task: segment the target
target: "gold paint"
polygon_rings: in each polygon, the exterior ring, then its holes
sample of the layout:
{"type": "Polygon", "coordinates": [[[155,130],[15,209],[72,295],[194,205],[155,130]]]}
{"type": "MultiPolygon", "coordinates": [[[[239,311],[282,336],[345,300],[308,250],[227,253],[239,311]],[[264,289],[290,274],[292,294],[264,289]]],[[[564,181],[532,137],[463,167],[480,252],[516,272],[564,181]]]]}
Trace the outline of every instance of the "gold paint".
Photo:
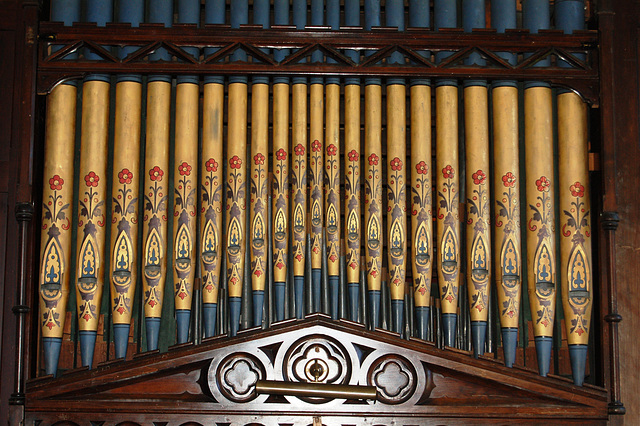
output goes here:
{"type": "Polygon", "coordinates": [[[389,249],[389,281],[390,293],[392,300],[404,300],[406,271],[407,242],[406,237],[406,171],[407,167],[406,160],[406,87],[402,84],[387,85],[387,189],[394,197],[389,197],[387,218],[389,249]],[[392,219],[396,214],[400,215],[392,219]]]}
{"type": "Polygon", "coordinates": [[[467,282],[471,317],[471,321],[487,321],[488,315],[488,305],[490,294],[490,267],[491,263],[490,252],[490,208],[489,159],[488,100],[487,88],[483,86],[469,86],[464,89],[465,123],[466,171],[467,241],[467,282]],[[479,268],[487,272],[478,272],[479,268]]]}
{"type": "Polygon", "coordinates": [[[577,94],[569,92],[558,95],[557,101],[558,109],[559,186],[559,195],[561,223],[560,251],[561,265],[560,271],[562,290],[562,299],[568,344],[588,344],[593,300],[591,230],[591,213],[588,167],[588,139],[587,106],[577,94]],[[569,223],[569,215],[573,219],[573,223],[569,223]]]}
{"type": "Polygon", "coordinates": [[[137,252],[139,184],[140,174],[139,164],[140,152],[141,96],[141,83],[126,81],[117,84],[116,92],[114,143],[113,185],[112,194],[114,199],[111,229],[111,249],[113,261],[111,267],[111,299],[113,324],[129,324],[136,285],[136,257],[132,254],[137,252]],[[122,260],[122,264],[118,265],[114,259],[122,260]]]}
{"type": "Polygon", "coordinates": [[[286,217],[288,210],[288,193],[287,189],[289,154],[289,84],[280,83],[274,85],[274,99],[273,150],[273,178],[279,181],[280,185],[274,185],[272,197],[273,230],[274,282],[286,282],[287,261],[286,246],[288,239],[288,226],[286,217]],[[277,153],[283,149],[286,153],[286,157],[282,162],[277,159],[277,153]],[[284,242],[285,249],[277,248],[278,242],[284,242]],[[276,206],[280,199],[281,207],[276,206]]]}
{"type": "Polygon", "coordinates": [[[201,220],[202,249],[203,303],[217,304],[220,284],[220,276],[222,249],[220,236],[222,227],[222,201],[226,194],[222,173],[224,161],[223,154],[223,119],[224,85],[216,83],[209,83],[204,86],[202,144],[202,162],[200,166],[202,171],[201,191],[207,190],[209,195],[202,203],[201,220]]]}
{"type": "Polygon", "coordinates": [[[294,276],[304,276],[305,272],[306,238],[306,182],[308,146],[307,135],[307,84],[293,84],[292,113],[292,149],[291,154],[293,159],[292,172],[297,178],[292,180],[293,207],[294,212],[293,229],[294,234],[293,259],[294,276]],[[304,154],[300,156],[296,155],[299,148],[304,154]]]}
{"type": "Polygon", "coordinates": [[[492,92],[494,149],[494,191],[496,203],[495,208],[496,215],[495,222],[495,257],[501,261],[497,263],[496,273],[500,278],[497,288],[501,327],[506,328],[518,328],[518,323],[522,289],[520,226],[520,196],[518,109],[518,91],[516,87],[503,86],[494,88],[492,92]]]}
{"type": "Polygon", "coordinates": [[[232,230],[236,227],[237,231],[239,250],[236,261],[232,257],[230,246],[227,253],[228,287],[229,297],[241,298],[245,263],[244,254],[246,249],[244,239],[244,228],[246,220],[246,201],[248,188],[246,176],[247,146],[247,85],[243,83],[230,83],[229,90],[228,139],[227,150],[229,162],[236,156],[241,162],[240,168],[234,169],[228,165],[227,170],[227,181],[233,190],[233,197],[227,200],[231,209],[237,208],[239,215],[234,220],[229,218],[227,236],[230,243],[232,230]],[[232,179],[232,173],[238,177],[235,183],[229,183],[232,179]],[[239,197],[237,192],[244,189],[244,196],[239,197]]]}
{"type": "Polygon", "coordinates": [[[382,162],[381,121],[382,106],[381,85],[365,85],[365,153],[364,153],[366,185],[371,192],[365,194],[365,221],[367,225],[366,234],[367,241],[365,255],[367,266],[367,282],[368,290],[377,291],[381,290],[382,275],[382,236],[381,232],[382,224],[382,162]],[[372,204],[378,207],[371,210],[372,204]],[[375,167],[375,173],[371,172],[375,167]]]}
{"type": "Polygon", "coordinates": [[[143,225],[143,241],[144,271],[143,292],[145,317],[161,318],[167,267],[165,248],[167,242],[168,222],[167,213],[169,181],[169,135],[171,91],[171,83],[160,81],[154,81],[147,84],[147,119],[146,130],[144,188],[146,201],[145,205],[151,204],[154,208],[150,211],[145,209],[143,225]],[[149,227],[153,218],[155,227],[149,227]]]}
{"type": "Polygon", "coordinates": [[[265,218],[267,213],[268,193],[268,173],[269,167],[268,156],[268,129],[269,99],[269,86],[265,84],[252,84],[252,90],[251,129],[252,155],[249,160],[250,164],[251,178],[253,183],[251,193],[246,195],[251,199],[251,208],[252,222],[251,231],[252,290],[264,291],[266,279],[266,272],[265,267],[267,260],[265,218]],[[257,204],[260,208],[259,211],[255,209],[257,204]]]}
{"type": "Polygon", "coordinates": [[[106,231],[105,227],[107,187],[106,176],[108,149],[109,99],[110,83],[101,81],[86,81],[83,86],[81,141],[80,178],[77,242],[78,252],[77,260],[78,266],[76,293],[78,324],[80,330],[97,331],[104,281],[104,277],[101,260],[105,253],[106,231]]]}
{"type": "Polygon", "coordinates": [[[438,280],[440,288],[441,307],[442,313],[457,313],[459,280],[459,249],[458,236],[460,232],[458,205],[459,176],[458,163],[458,86],[438,86],[436,90],[436,192],[448,197],[449,202],[447,208],[440,207],[441,197],[437,194],[436,198],[438,203],[437,218],[437,236],[438,246],[442,248],[439,255],[438,280]],[[450,165],[453,172],[453,177],[449,179],[444,178],[443,170],[450,165]]]}
{"type": "Polygon", "coordinates": [[[412,85],[410,90],[411,100],[411,188],[412,194],[408,194],[414,202],[411,209],[412,213],[411,220],[413,240],[412,255],[414,262],[412,263],[414,299],[415,306],[423,307],[430,306],[432,263],[432,237],[433,233],[432,210],[432,176],[431,151],[432,147],[431,132],[431,86],[421,85],[412,85]],[[419,195],[421,203],[416,203],[413,195],[419,195]],[[418,170],[425,172],[420,174],[418,170]]]}
{"type": "Polygon", "coordinates": [[[198,84],[188,83],[179,83],[176,90],[176,108],[174,175],[174,243],[176,247],[174,264],[175,310],[191,310],[193,287],[195,276],[195,264],[196,258],[194,248],[196,228],[198,146],[198,116],[199,88],[198,84]]]}
{"type": "Polygon", "coordinates": [[[39,282],[40,302],[40,323],[43,337],[62,337],[69,290],[69,277],[66,267],[69,263],[71,246],[71,231],[70,227],[72,215],[73,186],[76,106],[77,90],[75,86],[62,84],[57,86],[47,97],[45,140],[45,160],[44,169],[42,229],[40,258],[42,263],[39,282]],[[60,233],[56,236],[48,233],[55,227],[60,233]],[[61,180],[54,179],[57,175],[61,180]]]}
{"type": "Polygon", "coordinates": [[[310,84],[310,96],[309,109],[310,113],[309,126],[309,138],[311,142],[310,157],[310,196],[312,197],[311,216],[311,260],[313,269],[321,269],[322,263],[322,230],[324,217],[323,190],[324,168],[324,154],[325,150],[324,137],[324,86],[321,84],[310,84]],[[316,193],[316,199],[312,199],[316,193]]]}
{"type": "Polygon", "coordinates": [[[525,90],[524,98],[525,104],[525,133],[526,183],[527,206],[535,205],[541,215],[541,221],[534,218],[535,211],[531,207],[527,207],[527,250],[529,294],[535,336],[552,336],[555,311],[556,290],[555,259],[554,187],[555,181],[553,170],[553,134],[551,89],[544,87],[534,87],[525,90]],[[550,183],[540,187],[537,183],[543,177],[550,183]]]}
{"type": "Polygon", "coordinates": [[[361,216],[360,206],[361,196],[360,191],[361,159],[360,134],[361,130],[360,86],[356,84],[345,85],[345,149],[344,159],[345,181],[349,181],[350,185],[345,184],[345,215],[348,219],[344,237],[347,242],[346,261],[347,266],[346,271],[347,283],[359,283],[361,266],[360,261],[361,233],[360,214],[361,216]],[[351,155],[354,151],[357,155],[357,159],[351,155]]]}
{"type": "Polygon", "coordinates": [[[325,173],[328,178],[328,183],[325,187],[326,220],[327,242],[327,263],[329,276],[337,276],[341,273],[339,269],[341,252],[340,235],[340,160],[340,86],[336,84],[327,84],[325,88],[326,92],[326,106],[325,173]],[[329,150],[335,147],[335,155],[330,155],[329,150]]]}

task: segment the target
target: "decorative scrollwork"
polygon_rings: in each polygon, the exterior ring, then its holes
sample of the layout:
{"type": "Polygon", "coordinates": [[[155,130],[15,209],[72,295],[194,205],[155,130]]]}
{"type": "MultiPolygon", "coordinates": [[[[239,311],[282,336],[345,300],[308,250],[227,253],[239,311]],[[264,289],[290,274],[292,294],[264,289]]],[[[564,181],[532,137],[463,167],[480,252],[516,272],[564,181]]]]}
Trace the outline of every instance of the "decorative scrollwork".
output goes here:
{"type": "Polygon", "coordinates": [[[217,382],[220,390],[224,396],[235,402],[246,402],[250,401],[256,397],[255,389],[255,385],[258,380],[264,379],[266,375],[260,362],[252,355],[242,353],[232,355],[220,363],[217,373],[217,382]]]}
{"type": "Polygon", "coordinates": [[[368,383],[378,389],[378,398],[382,403],[394,405],[402,403],[406,401],[415,393],[417,380],[416,372],[409,361],[402,357],[393,355],[377,359],[371,366],[367,375],[368,383]]]}

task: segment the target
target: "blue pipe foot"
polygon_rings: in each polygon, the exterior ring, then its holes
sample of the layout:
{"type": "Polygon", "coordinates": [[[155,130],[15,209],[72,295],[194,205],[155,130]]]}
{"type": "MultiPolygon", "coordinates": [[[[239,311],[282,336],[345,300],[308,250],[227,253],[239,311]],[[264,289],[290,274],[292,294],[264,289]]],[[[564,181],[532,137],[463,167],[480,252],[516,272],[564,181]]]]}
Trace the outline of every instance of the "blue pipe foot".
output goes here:
{"type": "Polygon", "coordinates": [[[371,290],[367,293],[369,294],[370,312],[371,318],[371,323],[374,329],[380,327],[380,307],[381,295],[379,290],[371,290]]]}
{"type": "Polygon", "coordinates": [[[82,330],[79,333],[79,340],[81,351],[81,358],[82,366],[87,366],[90,370],[92,367],[92,365],[95,347],[97,333],[96,331],[82,330]]]}
{"type": "Polygon", "coordinates": [[[177,343],[180,344],[188,342],[189,336],[191,310],[176,310],[175,314],[177,323],[177,343]]]}
{"type": "Polygon", "coordinates": [[[145,320],[146,331],[147,343],[147,351],[153,351],[158,349],[159,335],[161,319],[154,317],[146,317],[145,320]]]}
{"type": "Polygon", "coordinates": [[[231,336],[236,336],[239,328],[240,315],[242,300],[238,297],[229,297],[229,331],[231,336]]]}
{"type": "Polygon", "coordinates": [[[401,334],[403,329],[404,309],[404,300],[391,300],[392,320],[392,330],[396,333],[401,334]]]}
{"type": "Polygon", "coordinates": [[[275,282],[274,285],[275,301],[276,321],[284,321],[284,314],[285,308],[284,310],[285,300],[285,282],[275,282]]]}
{"type": "Polygon", "coordinates": [[[294,284],[295,306],[295,311],[297,319],[302,319],[304,316],[304,276],[294,276],[294,284]]]}
{"type": "Polygon", "coordinates": [[[569,345],[569,351],[572,369],[572,373],[574,384],[578,386],[582,386],[585,378],[586,362],[588,349],[588,345],[569,345]]]}
{"type": "Polygon", "coordinates": [[[472,335],[472,339],[474,351],[474,357],[477,358],[481,355],[484,355],[485,349],[487,323],[487,321],[472,321],[471,323],[472,335]]]}
{"type": "Polygon", "coordinates": [[[427,340],[428,336],[429,329],[430,307],[424,307],[420,306],[415,308],[415,313],[416,337],[417,337],[423,340],[427,340]]]}
{"type": "Polygon", "coordinates": [[[511,368],[515,362],[516,358],[517,345],[518,341],[518,328],[502,328],[502,337],[504,358],[505,366],[511,368]]]}
{"type": "Polygon", "coordinates": [[[130,324],[113,324],[114,336],[114,346],[115,356],[117,359],[121,358],[125,358],[127,353],[129,336],[130,328],[130,324]]]}
{"type": "Polygon", "coordinates": [[[50,375],[56,375],[58,366],[60,351],[62,342],[62,338],[52,337],[43,337],[42,342],[44,350],[45,366],[45,374],[50,375]]]}
{"type": "Polygon", "coordinates": [[[360,301],[359,298],[360,294],[359,283],[348,283],[348,289],[350,312],[350,320],[356,322],[358,319],[358,314],[360,301]]]}
{"type": "Polygon", "coordinates": [[[444,313],[441,315],[444,338],[444,342],[445,346],[451,347],[455,347],[456,333],[457,318],[457,314],[449,313],[444,313]]]}
{"type": "Polygon", "coordinates": [[[203,303],[203,316],[205,332],[205,338],[211,337],[215,335],[216,324],[217,312],[217,304],[211,303],[203,303]]]}
{"type": "Polygon", "coordinates": [[[552,346],[552,338],[545,336],[539,336],[535,338],[535,342],[537,358],[538,362],[539,374],[544,377],[548,375],[550,367],[551,352],[552,346]]]}

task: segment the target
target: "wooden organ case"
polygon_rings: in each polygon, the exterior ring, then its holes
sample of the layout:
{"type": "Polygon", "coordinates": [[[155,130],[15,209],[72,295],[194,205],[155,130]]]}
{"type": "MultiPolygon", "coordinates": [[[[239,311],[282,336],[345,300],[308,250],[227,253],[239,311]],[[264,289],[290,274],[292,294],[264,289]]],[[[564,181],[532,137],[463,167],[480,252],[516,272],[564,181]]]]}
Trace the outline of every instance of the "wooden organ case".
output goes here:
{"type": "Polygon", "coordinates": [[[51,0],[50,22],[39,22],[37,89],[42,96],[43,162],[39,255],[31,288],[35,313],[21,313],[32,338],[24,350],[31,366],[23,393],[26,424],[382,425],[568,422],[605,423],[609,415],[624,413],[618,390],[615,284],[607,274],[607,224],[616,220],[604,216],[602,238],[592,238],[599,187],[593,165],[599,139],[590,127],[600,98],[598,32],[585,29],[595,21],[594,4],[585,0],[339,1],[219,0],[77,1],[51,0]]]}

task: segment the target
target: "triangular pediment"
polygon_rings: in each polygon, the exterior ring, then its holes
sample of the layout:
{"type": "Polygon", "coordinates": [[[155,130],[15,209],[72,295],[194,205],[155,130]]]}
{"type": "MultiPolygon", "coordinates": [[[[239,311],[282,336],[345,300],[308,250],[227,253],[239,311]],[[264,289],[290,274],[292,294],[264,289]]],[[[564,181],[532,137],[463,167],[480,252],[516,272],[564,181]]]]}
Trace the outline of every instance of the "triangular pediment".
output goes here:
{"type": "Polygon", "coordinates": [[[53,418],[62,408],[67,419],[97,422],[112,418],[104,412],[118,413],[119,419],[153,424],[162,419],[178,419],[216,425],[217,419],[244,424],[260,419],[261,424],[279,424],[282,418],[292,419],[291,424],[313,424],[313,417],[321,416],[324,424],[407,424],[424,424],[431,420],[469,418],[470,412],[476,420],[588,418],[597,423],[606,419],[607,395],[601,388],[579,387],[562,378],[544,378],[531,371],[507,368],[490,360],[478,360],[458,351],[437,348],[431,344],[416,340],[404,340],[386,331],[370,331],[359,325],[344,321],[335,322],[322,315],[315,315],[303,320],[293,320],[273,325],[269,330],[250,329],[231,339],[224,336],[206,340],[200,345],[182,345],[164,353],[151,353],[126,361],[101,365],[93,370],[74,371],[56,379],[44,378],[29,382],[27,408],[33,420],[53,418]],[[90,407],[102,407],[102,412],[93,416],[85,410],[90,407]]]}

